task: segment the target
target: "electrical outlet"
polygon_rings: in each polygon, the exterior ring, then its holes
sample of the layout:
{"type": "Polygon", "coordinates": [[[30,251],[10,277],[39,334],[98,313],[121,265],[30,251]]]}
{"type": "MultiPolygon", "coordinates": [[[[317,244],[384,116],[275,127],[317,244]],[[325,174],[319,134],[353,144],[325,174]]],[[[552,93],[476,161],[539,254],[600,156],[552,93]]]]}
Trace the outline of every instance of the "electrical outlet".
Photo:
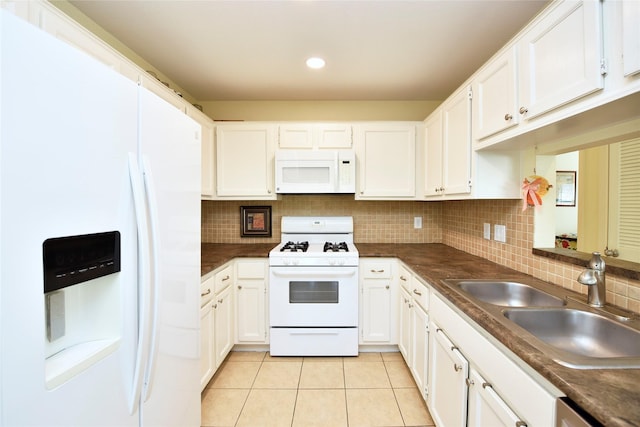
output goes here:
{"type": "Polygon", "coordinates": [[[495,225],[494,228],[494,240],[497,241],[501,242],[506,243],[506,226],[504,225],[495,225]]]}
{"type": "Polygon", "coordinates": [[[421,229],[422,227],[422,217],[414,217],[414,228],[417,229],[421,229]]]}
{"type": "Polygon", "coordinates": [[[491,239],[491,224],[489,223],[484,223],[483,228],[483,238],[489,240],[491,239]]]}

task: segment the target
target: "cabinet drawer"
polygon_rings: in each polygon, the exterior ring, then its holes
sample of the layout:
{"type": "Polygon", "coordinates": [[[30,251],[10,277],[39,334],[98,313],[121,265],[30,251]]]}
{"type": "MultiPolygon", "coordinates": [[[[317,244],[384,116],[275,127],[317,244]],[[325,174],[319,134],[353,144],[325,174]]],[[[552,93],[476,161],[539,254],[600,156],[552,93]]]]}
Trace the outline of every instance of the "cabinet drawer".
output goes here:
{"type": "Polygon", "coordinates": [[[411,293],[414,280],[413,276],[404,266],[400,265],[399,268],[398,279],[400,284],[407,292],[411,293]]]}
{"type": "Polygon", "coordinates": [[[215,274],[214,279],[215,282],[214,287],[214,292],[217,293],[223,290],[230,285],[233,281],[233,270],[232,265],[228,265],[219,272],[215,274]]]}
{"type": "Polygon", "coordinates": [[[266,275],[265,262],[260,260],[254,261],[243,261],[237,261],[236,271],[236,275],[238,279],[264,279],[266,275]]]}
{"type": "Polygon", "coordinates": [[[430,295],[428,287],[420,281],[414,278],[411,282],[412,286],[410,291],[412,296],[417,303],[427,312],[429,311],[429,297],[430,295]]]}
{"type": "Polygon", "coordinates": [[[200,291],[201,297],[201,307],[205,306],[214,296],[214,277],[211,277],[201,283],[200,291]]]}
{"type": "Polygon", "coordinates": [[[392,274],[391,261],[368,261],[363,263],[361,267],[362,277],[367,278],[391,278],[392,274]]]}

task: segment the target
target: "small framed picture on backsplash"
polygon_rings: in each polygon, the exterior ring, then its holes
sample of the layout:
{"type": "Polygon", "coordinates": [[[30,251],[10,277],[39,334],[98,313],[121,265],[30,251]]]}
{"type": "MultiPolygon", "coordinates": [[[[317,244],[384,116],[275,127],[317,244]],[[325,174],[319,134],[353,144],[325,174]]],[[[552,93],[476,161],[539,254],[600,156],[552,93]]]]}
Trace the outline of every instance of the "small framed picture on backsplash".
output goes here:
{"type": "Polygon", "coordinates": [[[241,206],[241,237],[271,237],[272,233],[271,206],[241,206]]]}

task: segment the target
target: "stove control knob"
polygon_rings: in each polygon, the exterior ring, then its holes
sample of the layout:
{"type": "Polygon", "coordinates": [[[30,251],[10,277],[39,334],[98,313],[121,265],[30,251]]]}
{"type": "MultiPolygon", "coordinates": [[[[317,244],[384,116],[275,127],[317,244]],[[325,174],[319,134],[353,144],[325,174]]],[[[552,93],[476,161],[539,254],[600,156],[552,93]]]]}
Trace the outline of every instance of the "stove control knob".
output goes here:
{"type": "Polygon", "coordinates": [[[292,261],[293,265],[297,265],[299,264],[299,260],[295,259],[297,260],[294,260],[292,261]]]}
{"type": "Polygon", "coordinates": [[[285,257],[282,261],[283,264],[285,265],[289,265],[290,263],[291,262],[287,259],[285,257]]]}
{"type": "Polygon", "coordinates": [[[339,262],[340,265],[344,265],[345,264],[345,260],[344,259],[340,259],[339,262]]]}
{"type": "Polygon", "coordinates": [[[332,266],[336,264],[336,261],[334,259],[330,259],[328,262],[330,266],[331,265],[332,266]]]}

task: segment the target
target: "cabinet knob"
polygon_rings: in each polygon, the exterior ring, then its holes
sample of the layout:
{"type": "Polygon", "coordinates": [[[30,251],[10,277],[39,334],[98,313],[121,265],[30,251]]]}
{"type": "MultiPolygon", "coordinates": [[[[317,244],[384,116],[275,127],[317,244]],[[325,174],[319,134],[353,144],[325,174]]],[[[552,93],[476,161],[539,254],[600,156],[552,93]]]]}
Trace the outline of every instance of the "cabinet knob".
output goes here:
{"type": "Polygon", "coordinates": [[[522,115],[526,114],[528,111],[528,109],[524,107],[520,107],[519,112],[522,115]]]}
{"type": "Polygon", "coordinates": [[[216,303],[215,305],[214,303],[213,308],[216,309],[218,305],[216,303]]]}
{"type": "Polygon", "coordinates": [[[386,285],[385,288],[386,289],[388,290],[390,287],[389,285],[386,285]]]}
{"type": "Polygon", "coordinates": [[[242,287],[243,286],[239,285],[238,284],[237,289],[241,290],[239,289],[242,289],[242,287]]]}
{"type": "Polygon", "coordinates": [[[444,192],[445,188],[444,187],[440,187],[439,191],[440,190],[442,192],[444,192]]]}
{"type": "Polygon", "coordinates": [[[209,287],[206,292],[202,293],[201,292],[201,297],[203,297],[210,294],[211,293],[211,289],[209,287]]]}
{"type": "Polygon", "coordinates": [[[465,381],[466,385],[469,387],[473,385],[474,385],[474,381],[472,379],[468,378],[466,378],[465,381]]]}
{"type": "Polygon", "coordinates": [[[269,189],[268,191],[267,189],[267,193],[270,194],[273,192],[269,189]]]}
{"type": "Polygon", "coordinates": [[[515,426],[518,427],[527,427],[527,426],[526,422],[520,420],[515,423],[515,426]]]}
{"type": "Polygon", "coordinates": [[[454,369],[456,372],[460,372],[458,371],[462,370],[462,366],[454,363],[454,369]]]}
{"type": "Polygon", "coordinates": [[[218,303],[221,303],[219,304],[223,303],[223,299],[222,298],[218,300],[218,303]]]}
{"type": "Polygon", "coordinates": [[[505,121],[509,121],[513,119],[513,116],[511,114],[507,113],[506,115],[505,113],[504,119],[505,121]]]}

